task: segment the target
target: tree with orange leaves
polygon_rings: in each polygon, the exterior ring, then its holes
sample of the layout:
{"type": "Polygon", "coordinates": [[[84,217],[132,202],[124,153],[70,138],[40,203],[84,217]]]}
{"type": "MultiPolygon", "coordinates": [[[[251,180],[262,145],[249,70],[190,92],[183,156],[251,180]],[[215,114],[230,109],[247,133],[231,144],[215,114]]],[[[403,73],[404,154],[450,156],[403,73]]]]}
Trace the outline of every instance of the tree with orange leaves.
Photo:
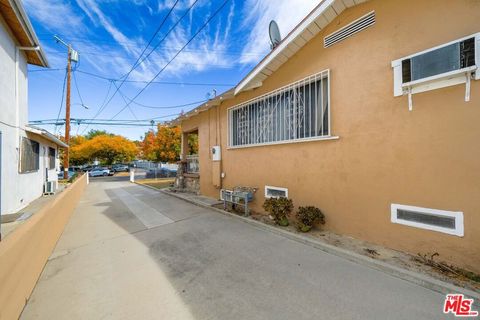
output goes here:
{"type": "Polygon", "coordinates": [[[90,162],[96,159],[100,160],[103,163],[108,165],[117,162],[128,162],[134,159],[138,151],[135,143],[119,135],[107,134],[99,134],[90,139],[80,136],[72,137],[73,143],[70,147],[70,160],[72,164],[82,164],[90,162]]]}
{"type": "Polygon", "coordinates": [[[156,147],[156,136],[154,132],[152,131],[148,131],[145,135],[145,136],[141,144],[141,150],[142,158],[146,160],[152,161],[156,161],[156,155],[155,151],[156,147]]]}
{"type": "Polygon", "coordinates": [[[161,125],[159,124],[157,128],[157,132],[150,131],[146,133],[141,146],[142,154],[144,159],[157,162],[175,162],[179,160],[181,147],[181,129],[178,127],[174,127],[166,125],[161,125]]]}

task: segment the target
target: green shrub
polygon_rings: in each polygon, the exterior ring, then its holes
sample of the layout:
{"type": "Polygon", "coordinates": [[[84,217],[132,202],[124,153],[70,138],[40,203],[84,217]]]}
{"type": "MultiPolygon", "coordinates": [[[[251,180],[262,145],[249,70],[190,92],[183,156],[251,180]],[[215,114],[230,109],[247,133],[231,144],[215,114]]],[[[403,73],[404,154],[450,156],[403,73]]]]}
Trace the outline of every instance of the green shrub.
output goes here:
{"type": "Polygon", "coordinates": [[[283,226],[288,226],[289,224],[288,217],[293,209],[293,200],[283,197],[278,198],[270,198],[265,200],[263,207],[273,218],[276,224],[283,226]]]}
{"type": "Polygon", "coordinates": [[[74,173],[68,180],[69,183],[73,183],[77,178],[78,177],[78,173],[74,173]]]}
{"type": "Polygon", "coordinates": [[[308,206],[306,207],[299,207],[297,214],[296,212],[296,217],[298,221],[297,224],[297,229],[302,232],[306,232],[310,231],[314,224],[317,222],[321,224],[325,224],[325,219],[324,215],[319,208],[312,206],[308,206]]]}

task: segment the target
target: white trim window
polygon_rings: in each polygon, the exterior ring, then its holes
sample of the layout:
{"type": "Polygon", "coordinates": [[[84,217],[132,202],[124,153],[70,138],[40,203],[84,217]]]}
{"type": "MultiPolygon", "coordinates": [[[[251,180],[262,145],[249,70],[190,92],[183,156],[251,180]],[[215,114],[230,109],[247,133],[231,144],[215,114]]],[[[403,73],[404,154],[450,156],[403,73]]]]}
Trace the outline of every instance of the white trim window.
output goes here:
{"type": "Polygon", "coordinates": [[[34,172],[39,170],[40,152],[40,144],[36,141],[29,139],[23,136],[21,140],[22,142],[20,152],[19,173],[27,173],[34,172]]]}
{"type": "Polygon", "coordinates": [[[391,222],[424,229],[445,233],[462,237],[464,236],[464,225],[463,212],[449,211],[397,204],[391,204],[391,222]]]}
{"type": "Polygon", "coordinates": [[[288,198],[288,188],[279,187],[269,186],[265,186],[265,198],[278,198],[283,197],[288,198]]]}
{"type": "Polygon", "coordinates": [[[480,32],[472,35],[443,44],[411,55],[391,62],[394,74],[394,96],[408,95],[409,101],[409,110],[412,110],[412,95],[418,93],[460,84],[465,84],[465,100],[467,103],[470,99],[470,85],[471,79],[480,80],[480,71],[478,70],[480,66],[480,32]]]}
{"type": "Polygon", "coordinates": [[[330,137],[330,98],[329,69],[263,95],[228,109],[229,143],[230,148],[302,141],[330,137]]]}

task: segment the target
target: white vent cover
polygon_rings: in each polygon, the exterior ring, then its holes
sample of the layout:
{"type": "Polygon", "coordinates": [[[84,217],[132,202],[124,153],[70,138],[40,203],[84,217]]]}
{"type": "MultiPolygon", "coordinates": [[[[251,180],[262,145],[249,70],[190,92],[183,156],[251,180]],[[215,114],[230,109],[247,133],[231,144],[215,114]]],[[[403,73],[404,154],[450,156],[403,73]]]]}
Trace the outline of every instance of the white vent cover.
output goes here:
{"type": "Polygon", "coordinates": [[[288,198],[288,188],[279,187],[269,186],[265,186],[265,198],[275,198],[284,197],[288,198]]]}
{"type": "Polygon", "coordinates": [[[344,27],[329,35],[324,38],[324,47],[326,48],[331,46],[353,35],[354,34],[359,32],[371,26],[375,23],[375,11],[372,11],[367,14],[352,22],[344,27]]]}
{"type": "Polygon", "coordinates": [[[397,204],[391,204],[391,222],[409,226],[445,233],[462,237],[464,235],[463,212],[448,211],[397,204]]]}

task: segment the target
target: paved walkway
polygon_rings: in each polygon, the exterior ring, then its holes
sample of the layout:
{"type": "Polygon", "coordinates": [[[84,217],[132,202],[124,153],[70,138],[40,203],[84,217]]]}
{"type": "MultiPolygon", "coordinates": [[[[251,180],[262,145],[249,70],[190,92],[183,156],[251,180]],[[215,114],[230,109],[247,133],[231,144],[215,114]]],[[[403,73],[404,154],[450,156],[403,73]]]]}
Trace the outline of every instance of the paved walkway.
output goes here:
{"type": "Polygon", "coordinates": [[[222,215],[141,186],[107,178],[92,180],[49,261],[22,315],[23,319],[329,319],[443,319],[442,309],[444,296],[440,294],[283,237],[257,228],[234,218],[222,215]]]}

